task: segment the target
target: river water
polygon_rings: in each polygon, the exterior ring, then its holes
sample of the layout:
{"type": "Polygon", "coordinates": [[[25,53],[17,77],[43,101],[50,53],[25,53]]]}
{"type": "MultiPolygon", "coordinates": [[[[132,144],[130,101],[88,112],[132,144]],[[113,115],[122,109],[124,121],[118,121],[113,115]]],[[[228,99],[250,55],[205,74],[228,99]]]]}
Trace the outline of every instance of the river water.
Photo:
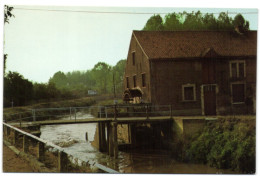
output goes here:
{"type": "MultiPolygon", "coordinates": [[[[198,164],[189,164],[175,161],[174,159],[170,157],[167,151],[155,150],[143,150],[133,151],[128,153],[120,151],[119,150],[118,159],[114,159],[105,154],[100,152],[91,144],[94,140],[97,124],[95,123],[90,123],[86,124],[81,124],[59,125],[49,125],[41,126],[41,138],[51,142],[65,148],[65,150],[72,154],[80,159],[85,159],[95,161],[102,164],[114,169],[123,173],[157,173],[190,174],[236,174],[230,170],[217,169],[206,165],[198,164]],[[86,140],[86,131],[88,134],[88,140],[86,140]]],[[[89,114],[84,114],[79,112],[76,119],[93,118],[93,116],[89,114]]],[[[68,119],[71,117],[65,117],[62,119],[68,119]]]]}

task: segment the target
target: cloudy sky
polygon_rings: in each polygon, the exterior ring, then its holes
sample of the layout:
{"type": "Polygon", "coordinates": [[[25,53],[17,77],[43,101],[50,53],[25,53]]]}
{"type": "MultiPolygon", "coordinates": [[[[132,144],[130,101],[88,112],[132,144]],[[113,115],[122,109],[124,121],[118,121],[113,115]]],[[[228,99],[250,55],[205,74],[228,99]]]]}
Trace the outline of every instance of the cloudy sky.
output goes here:
{"type": "Polygon", "coordinates": [[[4,29],[4,53],[8,53],[7,66],[7,71],[17,71],[29,80],[36,82],[48,82],[49,78],[57,71],[67,72],[77,70],[87,70],[92,68],[99,61],[105,62],[111,65],[115,65],[120,60],[126,58],[129,46],[131,34],[133,30],[141,30],[149,18],[154,14],[160,13],[163,18],[165,13],[186,11],[190,12],[199,10],[203,13],[216,13],[216,17],[220,11],[229,12],[230,16],[237,15],[234,13],[242,13],[246,20],[250,21],[250,29],[257,30],[258,14],[257,8],[249,9],[240,9],[234,8],[230,9],[196,8],[168,8],[136,7],[132,8],[126,7],[104,7],[74,6],[29,6],[13,5],[15,18],[11,18],[9,24],[5,24],[4,29]]]}

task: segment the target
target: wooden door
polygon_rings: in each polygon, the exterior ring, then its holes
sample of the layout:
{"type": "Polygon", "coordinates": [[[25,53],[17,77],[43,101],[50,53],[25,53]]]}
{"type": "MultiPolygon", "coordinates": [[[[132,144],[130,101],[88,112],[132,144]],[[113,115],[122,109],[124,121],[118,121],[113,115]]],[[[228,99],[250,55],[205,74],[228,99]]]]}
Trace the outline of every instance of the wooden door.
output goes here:
{"type": "Polygon", "coordinates": [[[203,85],[204,103],[204,111],[205,115],[216,115],[216,72],[216,60],[213,58],[205,58],[202,65],[202,81],[203,85]]]}
{"type": "Polygon", "coordinates": [[[203,84],[214,84],[216,83],[215,68],[216,60],[211,58],[205,58],[204,62],[203,60],[202,69],[202,80],[203,84]]]}
{"type": "Polygon", "coordinates": [[[204,102],[204,111],[205,115],[216,115],[216,85],[206,85],[204,86],[203,86],[204,102]]]}

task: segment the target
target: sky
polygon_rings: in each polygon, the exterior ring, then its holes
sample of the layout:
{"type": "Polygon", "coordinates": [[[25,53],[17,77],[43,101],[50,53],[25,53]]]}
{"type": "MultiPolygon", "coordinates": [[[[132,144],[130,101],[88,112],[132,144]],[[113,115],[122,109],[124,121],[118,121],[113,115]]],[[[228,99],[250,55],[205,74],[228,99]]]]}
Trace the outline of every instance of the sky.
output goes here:
{"type": "Polygon", "coordinates": [[[121,59],[126,59],[128,51],[131,35],[133,30],[141,30],[144,26],[147,20],[154,14],[162,13],[162,18],[167,13],[188,11],[186,12],[190,12],[199,10],[203,13],[216,13],[216,17],[221,12],[229,12],[229,17],[234,17],[233,12],[242,13],[245,19],[249,21],[251,30],[257,30],[258,22],[258,8],[252,8],[240,9],[234,8],[192,8],[156,7],[105,7],[101,5],[97,7],[85,6],[60,6],[54,5],[49,6],[29,5],[11,5],[15,8],[12,12],[16,17],[10,19],[9,24],[4,24],[4,53],[8,54],[6,72],[10,71],[14,71],[18,72],[31,81],[36,82],[46,83],[57,71],[61,71],[65,73],[78,70],[85,71],[93,68],[96,63],[101,62],[105,62],[113,66],[121,59]],[[118,13],[120,12],[131,12],[129,13],[118,13]]]}

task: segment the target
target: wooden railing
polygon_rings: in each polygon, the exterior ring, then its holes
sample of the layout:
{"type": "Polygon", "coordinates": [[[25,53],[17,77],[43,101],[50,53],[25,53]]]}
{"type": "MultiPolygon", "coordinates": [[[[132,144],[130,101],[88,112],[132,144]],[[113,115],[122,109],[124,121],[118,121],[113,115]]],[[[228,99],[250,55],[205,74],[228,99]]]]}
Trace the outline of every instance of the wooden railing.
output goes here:
{"type": "Polygon", "coordinates": [[[159,115],[168,116],[172,116],[173,109],[171,105],[157,105],[145,104],[129,105],[119,104],[117,105],[94,106],[88,107],[74,107],[52,108],[32,109],[28,111],[12,114],[4,113],[4,121],[7,123],[19,122],[21,123],[23,122],[34,121],[53,120],[65,117],[67,117],[72,120],[78,120],[77,113],[80,112],[85,112],[101,118],[115,117],[113,118],[122,117],[132,117],[130,116],[139,117],[146,117],[148,118],[154,116],[161,116],[159,115]]]}
{"type": "MultiPolygon", "coordinates": [[[[58,153],[57,158],[58,156],[57,163],[57,168],[58,172],[64,173],[68,172],[69,157],[71,157],[76,158],[71,154],[64,149],[52,143],[35,136],[27,132],[21,130],[6,123],[3,123],[4,137],[6,138],[10,138],[11,142],[14,146],[18,145],[19,141],[18,138],[22,136],[22,151],[25,153],[29,154],[30,152],[29,148],[30,146],[30,142],[28,141],[33,141],[34,145],[36,142],[37,144],[36,156],[39,161],[44,163],[46,155],[46,147],[51,148],[58,153]]],[[[90,160],[78,159],[78,157],[77,160],[81,160],[81,164],[86,167],[89,166],[95,167],[106,173],[119,173],[119,172],[100,164],[90,160]]]]}

